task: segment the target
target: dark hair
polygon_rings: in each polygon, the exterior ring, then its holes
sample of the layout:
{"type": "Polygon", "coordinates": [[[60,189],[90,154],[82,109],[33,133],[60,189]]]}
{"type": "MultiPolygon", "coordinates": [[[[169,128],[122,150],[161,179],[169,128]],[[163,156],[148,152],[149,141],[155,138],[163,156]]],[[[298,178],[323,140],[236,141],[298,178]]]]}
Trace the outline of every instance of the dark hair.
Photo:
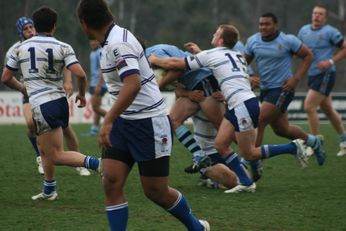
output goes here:
{"type": "Polygon", "coordinates": [[[269,13],[265,13],[261,15],[261,17],[270,18],[272,18],[272,20],[276,25],[278,22],[278,20],[275,14],[268,12],[269,13]]]}
{"type": "Polygon", "coordinates": [[[314,8],[318,7],[316,8],[321,8],[325,9],[326,13],[326,16],[328,16],[328,9],[326,5],[319,3],[320,4],[316,4],[314,7],[314,8]]]}
{"type": "Polygon", "coordinates": [[[56,11],[46,6],[42,6],[33,12],[32,18],[34,23],[35,28],[38,33],[43,32],[51,32],[56,24],[58,15],[56,11]]]}
{"type": "Polygon", "coordinates": [[[114,17],[111,12],[107,4],[104,0],[80,0],[80,1],[77,7],[77,15],[80,21],[83,20],[86,24],[89,27],[93,29],[99,29],[104,27],[114,20],[114,17]]]}
{"type": "Polygon", "coordinates": [[[226,24],[223,24],[218,27],[222,29],[221,39],[222,37],[223,41],[223,45],[231,49],[233,48],[238,41],[239,39],[239,32],[237,28],[235,26],[226,24]]]}

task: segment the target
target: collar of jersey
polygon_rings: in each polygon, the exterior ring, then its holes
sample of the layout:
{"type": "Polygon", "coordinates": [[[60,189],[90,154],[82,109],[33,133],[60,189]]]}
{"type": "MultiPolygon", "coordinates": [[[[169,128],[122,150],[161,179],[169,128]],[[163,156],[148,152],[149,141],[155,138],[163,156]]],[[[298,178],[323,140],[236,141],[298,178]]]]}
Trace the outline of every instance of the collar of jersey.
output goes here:
{"type": "Polygon", "coordinates": [[[101,44],[102,47],[106,45],[107,45],[107,40],[110,33],[112,29],[115,25],[114,21],[109,27],[105,35],[104,40],[101,44]]]}

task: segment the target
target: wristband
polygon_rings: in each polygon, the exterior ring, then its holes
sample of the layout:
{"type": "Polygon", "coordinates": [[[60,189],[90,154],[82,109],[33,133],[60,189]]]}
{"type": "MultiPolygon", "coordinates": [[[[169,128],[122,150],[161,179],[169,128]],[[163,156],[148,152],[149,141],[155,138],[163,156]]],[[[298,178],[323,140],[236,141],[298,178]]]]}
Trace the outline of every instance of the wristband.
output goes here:
{"type": "Polygon", "coordinates": [[[331,65],[334,65],[335,64],[333,60],[334,59],[330,59],[328,60],[331,65]]]}

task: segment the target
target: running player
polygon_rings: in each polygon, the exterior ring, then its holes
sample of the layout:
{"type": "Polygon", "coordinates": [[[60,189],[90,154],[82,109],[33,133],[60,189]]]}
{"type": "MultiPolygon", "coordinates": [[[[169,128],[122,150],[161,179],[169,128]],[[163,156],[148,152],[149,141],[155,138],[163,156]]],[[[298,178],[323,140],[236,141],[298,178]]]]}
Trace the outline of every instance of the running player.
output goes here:
{"type": "Polygon", "coordinates": [[[198,220],[193,214],[182,193],[175,189],[168,186],[169,162],[172,145],[172,138],[171,127],[165,104],[157,84],[152,70],[141,45],[137,39],[130,31],[115,24],[113,16],[105,0],[81,0],[78,5],[77,12],[82,29],[89,38],[98,40],[102,45],[101,58],[101,68],[108,90],[112,97],[113,105],[106,115],[102,126],[99,132],[99,144],[103,149],[102,159],[103,167],[103,180],[105,195],[105,205],[110,228],[113,231],[125,231],[127,227],[128,213],[128,203],[123,190],[127,177],[136,161],[138,163],[140,178],[144,194],[151,200],[166,210],[183,223],[188,230],[209,230],[209,225],[207,221],[198,220]]]}
{"type": "Polygon", "coordinates": [[[63,82],[62,73],[65,66],[76,76],[79,90],[76,100],[80,102],[79,107],[85,107],[85,98],[86,76],[77,59],[71,46],[55,39],[53,36],[56,26],[57,18],[57,13],[49,7],[42,7],[33,12],[33,21],[38,35],[24,41],[17,47],[12,52],[2,75],[2,80],[6,85],[23,93],[23,95],[28,96],[32,107],[33,118],[35,125],[44,171],[44,183],[43,192],[32,197],[33,200],[41,199],[50,200],[55,200],[58,196],[56,190],[55,169],[55,165],[65,165],[77,167],[86,167],[95,170],[100,170],[99,161],[97,158],[86,156],[80,153],[72,151],[64,151],[63,146],[63,129],[68,128],[69,112],[69,108],[65,92],[63,88],[63,82]],[[23,76],[24,84],[16,80],[13,76],[19,68],[23,76]]]}
{"type": "Polygon", "coordinates": [[[330,121],[332,125],[339,135],[340,149],[336,156],[342,156],[346,155],[346,134],[344,126],[339,114],[334,108],[332,102],[332,98],[330,94],[334,85],[336,77],[336,71],[335,64],[346,57],[346,45],[343,36],[339,30],[327,24],[328,11],[325,5],[316,5],[313,9],[311,23],[303,26],[299,31],[298,36],[302,41],[314,54],[312,64],[308,72],[308,83],[309,89],[304,104],[304,110],[307,112],[309,125],[311,133],[316,135],[320,134],[320,129],[319,118],[317,112],[318,106],[330,121]],[[338,51],[334,53],[336,47],[338,51]]]}

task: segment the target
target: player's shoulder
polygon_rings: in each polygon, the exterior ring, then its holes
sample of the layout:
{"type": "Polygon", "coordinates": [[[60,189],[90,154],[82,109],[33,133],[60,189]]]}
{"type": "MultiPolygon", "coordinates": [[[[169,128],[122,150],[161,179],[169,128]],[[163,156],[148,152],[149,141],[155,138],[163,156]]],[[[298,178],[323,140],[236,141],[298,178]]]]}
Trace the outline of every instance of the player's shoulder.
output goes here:
{"type": "Polygon", "coordinates": [[[261,34],[258,32],[252,35],[247,39],[247,43],[249,43],[257,41],[261,41],[262,39],[261,38],[261,34]]]}

